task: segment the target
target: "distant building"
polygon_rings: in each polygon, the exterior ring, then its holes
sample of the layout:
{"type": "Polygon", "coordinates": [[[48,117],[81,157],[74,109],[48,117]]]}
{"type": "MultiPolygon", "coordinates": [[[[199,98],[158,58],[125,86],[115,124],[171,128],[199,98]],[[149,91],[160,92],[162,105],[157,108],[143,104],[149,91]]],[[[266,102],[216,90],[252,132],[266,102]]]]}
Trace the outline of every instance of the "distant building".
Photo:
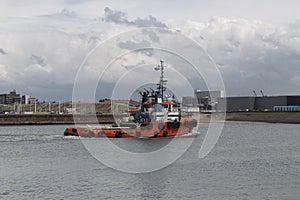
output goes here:
{"type": "Polygon", "coordinates": [[[182,112],[191,113],[199,113],[199,110],[198,101],[196,97],[188,96],[184,97],[182,97],[182,103],[181,110],[182,112]]]}
{"type": "Polygon", "coordinates": [[[250,111],[299,111],[300,101],[300,96],[264,96],[242,97],[223,97],[219,98],[218,102],[217,111],[220,112],[225,112],[225,111],[229,112],[250,111]]]}
{"type": "Polygon", "coordinates": [[[247,111],[252,111],[254,110],[255,100],[256,97],[222,97],[218,99],[218,105],[216,110],[219,112],[230,112],[247,111]]]}
{"type": "Polygon", "coordinates": [[[4,114],[9,113],[14,111],[14,105],[8,105],[0,104],[0,114],[4,114]]]}
{"type": "Polygon", "coordinates": [[[198,106],[198,101],[196,97],[188,96],[184,96],[186,97],[182,97],[182,106],[185,107],[194,107],[198,106]]]}
{"type": "Polygon", "coordinates": [[[21,99],[20,94],[18,94],[17,95],[16,90],[11,91],[9,94],[0,94],[0,104],[8,104],[21,103],[21,99]]]}
{"type": "Polygon", "coordinates": [[[200,107],[200,112],[212,112],[216,111],[218,103],[219,98],[225,97],[224,96],[224,92],[222,91],[217,90],[215,91],[209,91],[195,90],[195,94],[198,101],[199,109],[200,107]]]}
{"type": "Polygon", "coordinates": [[[30,96],[31,95],[23,95],[22,98],[22,104],[34,104],[38,102],[38,99],[30,96]]]}

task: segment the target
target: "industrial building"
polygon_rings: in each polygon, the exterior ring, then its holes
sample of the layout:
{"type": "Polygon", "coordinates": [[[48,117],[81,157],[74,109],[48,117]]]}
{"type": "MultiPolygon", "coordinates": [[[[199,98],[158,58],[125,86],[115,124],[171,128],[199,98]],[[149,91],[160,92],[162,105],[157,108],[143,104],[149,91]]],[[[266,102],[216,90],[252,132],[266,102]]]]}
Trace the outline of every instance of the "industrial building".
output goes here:
{"type": "Polygon", "coordinates": [[[247,96],[229,97],[225,97],[223,91],[209,91],[195,90],[195,97],[182,97],[182,103],[183,107],[190,108],[195,107],[199,107],[200,112],[237,112],[260,111],[272,111],[277,112],[281,111],[290,112],[300,112],[300,95],[290,95],[270,96],[266,96],[261,92],[262,96],[257,96],[255,92],[255,96],[247,96]]]}
{"type": "Polygon", "coordinates": [[[182,97],[182,106],[185,107],[198,107],[198,101],[196,97],[186,96],[184,97],[182,97]]]}
{"type": "Polygon", "coordinates": [[[300,111],[300,98],[299,94],[294,96],[264,96],[242,97],[222,97],[218,99],[218,103],[217,110],[219,112],[228,112],[251,111],[300,111]]]}
{"type": "Polygon", "coordinates": [[[199,108],[201,112],[208,112],[206,111],[212,112],[217,110],[219,98],[223,98],[224,96],[224,91],[217,90],[215,91],[206,91],[198,90],[199,89],[195,90],[195,95],[198,101],[199,108]]]}

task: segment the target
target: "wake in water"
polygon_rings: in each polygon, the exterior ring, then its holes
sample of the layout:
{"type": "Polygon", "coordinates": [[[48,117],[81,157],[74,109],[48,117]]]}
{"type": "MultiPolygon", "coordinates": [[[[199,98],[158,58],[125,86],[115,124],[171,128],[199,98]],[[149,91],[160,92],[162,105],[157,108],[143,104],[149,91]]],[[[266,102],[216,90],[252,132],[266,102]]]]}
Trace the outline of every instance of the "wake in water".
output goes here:
{"type": "Polygon", "coordinates": [[[22,135],[18,134],[10,135],[6,134],[6,135],[1,134],[0,137],[0,142],[15,142],[32,141],[44,141],[59,140],[64,138],[64,136],[62,135],[46,135],[28,134],[22,135]]]}

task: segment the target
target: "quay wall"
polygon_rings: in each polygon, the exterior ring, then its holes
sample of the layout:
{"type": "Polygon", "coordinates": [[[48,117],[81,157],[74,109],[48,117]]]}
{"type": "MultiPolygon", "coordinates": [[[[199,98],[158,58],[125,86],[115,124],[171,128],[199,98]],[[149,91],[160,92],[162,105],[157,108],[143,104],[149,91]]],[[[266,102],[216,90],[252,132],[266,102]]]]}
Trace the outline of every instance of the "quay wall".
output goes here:
{"type": "Polygon", "coordinates": [[[224,117],[226,121],[235,121],[256,122],[277,123],[287,123],[300,124],[300,112],[231,112],[229,113],[220,113],[204,114],[200,114],[200,122],[206,123],[213,122],[220,122],[224,117]]]}
{"type": "Polygon", "coordinates": [[[76,123],[83,123],[81,124],[90,123],[101,123],[99,124],[113,123],[114,121],[113,115],[109,114],[93,115],[80,115],[60,114],[16,114],[14,115],[0,115],[0,125],[34,125],[41,124],[39,125],[56,124],[74,124],[74,118],[76,119],[76,123]],[[96,119],[97,116],[97,121],[96,119]]]}
{"type": "MultiPolygon", "coordinates": [[[[97,124],[95,123],[104,124],[109,124],[114,123],[114,118],[112,114],[102,114],[98,115],[86,114],[87,115],[79,114],[75,115],[65,114],[56,115],[56,114],[17,114],[13,115],[0,115],[0,125],[37,125],[60,124],[74,124],[74,118],[78,124],[97,124]],[[96,120],[95,115],[97,118],[96,120]]],[[[197,114],[193,117],[199,118],[201,122],[205,123],[221,121],[225,117],[226,121],[248,121],[257,122],[280,123],[293,123],[300,124],[300,112],[236,112],[234,113],[223,113],[201,114],[197,114]]]]}

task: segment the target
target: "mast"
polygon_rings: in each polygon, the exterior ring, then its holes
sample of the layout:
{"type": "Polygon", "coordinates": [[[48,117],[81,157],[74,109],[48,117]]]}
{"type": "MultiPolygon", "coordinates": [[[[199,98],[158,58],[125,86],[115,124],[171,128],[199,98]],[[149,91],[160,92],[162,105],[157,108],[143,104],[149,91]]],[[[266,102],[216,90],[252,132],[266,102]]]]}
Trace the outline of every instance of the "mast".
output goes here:
{"type": "Polygon", "coordinates": [[[155,67],[155,68],[156,71],[160,70],[161,72],[160,80],[159,81],[158,88],[157,88],[160,93],[161,93],[162,97],[162,102],[163,100],[163,96],[164,98],[163,94],[166,89],[167,88],[163,85],[166,85],[167,80],[165,79],[164,78],[164,69],[166,66],[164,65],[164,61],[162,58],[160,61],[160,65],[159,63],[157,67],[155,67]]]}

